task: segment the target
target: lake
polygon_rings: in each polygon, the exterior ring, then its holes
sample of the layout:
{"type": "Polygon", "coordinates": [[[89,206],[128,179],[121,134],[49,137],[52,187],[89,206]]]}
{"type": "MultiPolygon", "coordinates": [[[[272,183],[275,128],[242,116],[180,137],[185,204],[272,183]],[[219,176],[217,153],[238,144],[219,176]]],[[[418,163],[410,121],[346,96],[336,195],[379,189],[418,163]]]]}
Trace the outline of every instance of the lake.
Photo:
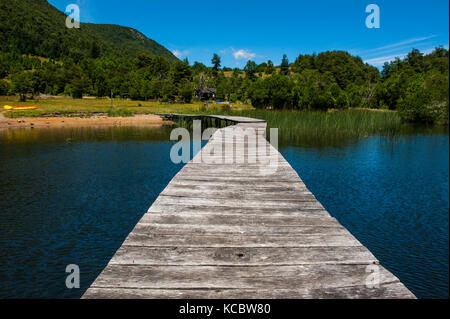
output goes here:
{"type": "MultiPolygon", "coordinates": [[[[0,298],[79,298],[95,279],[148,208],[182,166],[171,163],[169,155],[173,142],[169,141],[170,127],[156,128],[106,127],[102,128],[20,129],[0,131],[0,298]],[[81,271],[81,289],[68,290],[65,285],[67,264],[78,264],[81,271]]],[[[448,284],[449,138],[447,130],[418,130],[393,137],[371,136],[329,144],[283,140],[280,151],[330,213],[335,217],[419,298],[448,298],[448,284]]]]}

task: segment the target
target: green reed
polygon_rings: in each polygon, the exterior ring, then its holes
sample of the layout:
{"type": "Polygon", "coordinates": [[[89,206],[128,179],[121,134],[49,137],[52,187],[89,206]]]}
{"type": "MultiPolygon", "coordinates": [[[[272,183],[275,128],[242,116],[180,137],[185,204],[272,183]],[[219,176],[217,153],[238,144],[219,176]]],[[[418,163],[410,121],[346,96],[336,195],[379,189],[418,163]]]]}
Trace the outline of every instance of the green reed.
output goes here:
{"type": "Polygon", "coordinates": [[[279,140],[281,144],[295,143],[316,145],[321,144],[326,145],[341,144],[342,142],[369,136],[373,135],[394,136],[400,133],[404,130],[405,126],[401,121],[400,117],[396,112],[384,111],[376,111],[360,109],[354,109],[324,112],[316,111],[268,110],[248,110],[236,111],[216,108],[214,109],[204,110],[200,113],[207,114],[224,114],[244,116],[266,120],[268,124],[268,128],[278,128],[279,132],[279,140]]]}

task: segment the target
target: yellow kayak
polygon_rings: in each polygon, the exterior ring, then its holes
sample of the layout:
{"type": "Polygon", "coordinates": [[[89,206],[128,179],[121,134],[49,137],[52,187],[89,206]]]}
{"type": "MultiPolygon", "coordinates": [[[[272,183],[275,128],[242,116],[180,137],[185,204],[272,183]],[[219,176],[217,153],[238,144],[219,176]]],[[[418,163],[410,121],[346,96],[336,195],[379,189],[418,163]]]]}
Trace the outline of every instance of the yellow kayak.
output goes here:
{"type": "Polygon", "coordinates": [[[6,110],[32,110],[37,109],[37,106],[33,105],[35,106],[14,106],[4,105],[4,107],[2,107],[6,110]]]}

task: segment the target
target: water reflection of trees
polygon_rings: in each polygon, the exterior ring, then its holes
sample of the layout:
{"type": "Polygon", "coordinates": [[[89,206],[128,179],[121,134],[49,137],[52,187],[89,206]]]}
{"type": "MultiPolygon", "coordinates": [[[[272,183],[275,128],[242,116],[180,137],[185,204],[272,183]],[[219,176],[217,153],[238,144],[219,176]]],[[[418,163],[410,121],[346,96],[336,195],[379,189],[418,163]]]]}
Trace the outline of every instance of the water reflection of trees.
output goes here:
{"type": "Polygon", "coordinates": [[[107,141],[118,141],[122,142],[133,141],[170,141],[170,133],[173,126],[167,125],[168,126],[148,127],[119,126],[115,127],[108,126],[96,127],[76,127],[54,128],[17,128],[0,130],[0,144],[12,144],[21,143],[25,144],[44,143],[62,143],[60,142],[70,143],[78,141],[90,141],[94,142],[107,141]]]}

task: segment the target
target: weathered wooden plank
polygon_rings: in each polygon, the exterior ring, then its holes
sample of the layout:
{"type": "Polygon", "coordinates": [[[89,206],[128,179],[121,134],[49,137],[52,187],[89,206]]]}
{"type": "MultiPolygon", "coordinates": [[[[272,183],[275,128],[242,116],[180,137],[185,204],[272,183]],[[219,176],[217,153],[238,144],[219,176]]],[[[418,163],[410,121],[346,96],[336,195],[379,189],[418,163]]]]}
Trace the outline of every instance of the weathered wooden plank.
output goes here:
{"type": "Polygon", "coordinates": [[[288,247],[283,249],[268,247],[269,248],[227,247],[216,248],[204,247],[197,248],[189,247],[142,247],[124,246],[119,249],[110,262],[110,264],[135,265],[184,265],[225,266],[248,265],[246,266],[279,265],[333,264],[371,264],[378,263],[376,259],[364,246],[350,247],[307,247],[309,248],[288,247]]]}
{"type": "Polygon", "coordinates": [[[219,191],[231,191],[252,194],[268,194],[273,193],[296,194],[312,194],[305,186],[299,183],[295,184],[289,184],[285,183],[275,184],[269,183],[266,185],[262,185],[258,183],[248,184],[242,185],[242,183],[234,183],[231,185],[228,183],[206,182],[199,182],[191,181],[181,180],[172,182],[167,186],[166,190],[170,189],[189,190],[197,193],[210,190],[219,191]]]}
{"type": "Polygon", "coordinates": [[[84,296],[84,298],[101,299],[353,299],[357,298],[364,299],[384,299],[389,298],[396,299],[415,298],[413,294],[406,289],[402,283],[398,282],[381,284],[379,288],[369,288],[364,285],[353,286],[349,287],[327,288],[310,288],[303,286],[299,286],[295,288],[285,289],[222,289],[213,288],[207,289],[147,289],[125,288],[90,288],[84,296]]]}
{"type": "MultiPolygon", "coordinates": [[[[234,163],[230,164],[225,161],[221,162],[208,163],[208,162],[193,163],[188,166],[185,166],[186,170],[190,169],[195,170],[207,170],[219,168],[223,170],[227,169],[239,171],[247,169],[259,170],[265,168],[267,164],[265,163],[261,163],[258,158],[254,163],[249,163],[247,157],[244,158],[247,160],[245,164],[239,163],[234,163]]],[[[291,168],[289,164],[280,162],[277,163],[277,168],[285,168],[285,170],[289,170],[291,168]]],[[[221,159],[220,157],[209,157],[209,159],[221,159]]],[[[222,159],[225,159],[223,156],[222,159]]]]}
{"type": "Polygon", "coordinates": [[[285,207],[288,208],[295,208],[299,210],[304,209],[324,209],[322,205],[317,201],[302,201],[301,199],[279,200],[267,200],[241,199],[238,201],[231,201],[226,198],[219,198],[215,199],[207,198],[202,198],[200,193],[197,197],[187,197],[167,196],[161,195],[155,200],[154,204],[159,205],[165,205],[169,204],[174,205],[183,205],[187,206],[191,205],[202,206],[237,207],[244,207],[248,208],[252,207],[257,208],[259,207],[264,208],[271,208],[276,209],[285,207]]]}
{"type": "MultiPolygon", "coordinates": [[[[310,287],[311,289],[344,287],[365,285],[370,272],[367,264],[336,264],[326,265],[320,264],[288,266],[281,265],[251,266],[162,266],[125,265],[109,264],[93,284],[92,287],[103,288],[115,288],[119,287],[134,288],[151,288],[172,289],[205,288],[252,289],[264,289],[268,287],[275,289],[303,286],[310,287]]],[[[378,265],[380,284],[398,282],[397,278],[381,266],[378,265]]]]}
{"type": "Polygon", "coordinates": [[[302,217],[306,215],[317,216],[329,216],[329,213],[325,209],[309,208],[303,208],[303,209],[288,207],[279,207],[275,208],[267,207],[237,207],[208,205],[194,205],[172,204],[153,204],[148,211],[150,213],[163,213],[174,212],[184,214],[221,214],[228,215],[232,214],[251,215],[271,216],[302,217]]]}
{"type": "Polygon", "coordinates": [[[250,168],[247,170],[235,170],[231,169],[229,170],[225,169],[212,172],[207,171],[199,169],[194,169],[186,168],[183,172],[183,174],[188,175],[192,177],[197,177],[201,176],[213,178],[223,176],[223,174],[228,174],[227,177],[235,177],[240,179],[250,177],[258,177],[258,176],[267,178],[267,176],[275,179],[284,180],[287,178],[291,178],[294,179],[298,178],[294,173],[286,171],[285,175],[281,170],[277,171],[274,167],[275,172],[270,169],[254,169],[250,168]]]}
{"type": "Polygon", "coordinates": [[[199,193],[204,194],[205,197],[216,198],[227,198],[231,196],[235,198],[250,199],[267,199],[265,200],[290,199],[295,200],[297,199],[305,201],[310,200],[316,200],[315,196],[307,189],[293,188],[284,189],[277,187],[268,187],[262,188],[262,187],[246,190],[242,188],[229,186],[217,186],[219,187],[209,186],[210,187],[195,185],[188,186],[186,185],[172,184],[167,186],[161,194],[168,196],[184,196],[182,197],[198,196],[199,193]]]}
{"type": "MultiPolygon", "coordinates": [[[[107,266],[85,294],[85,298],[415,298],[394,276],[380,265],[374,256],[323,208],[282,155],[265,140],[265,122],[248,118],[221,116],[206,117],[233,122],[244,122],[217,131],[199,154],[179,171],[128,236],[107,266]],[[254,129],[259,143],[265,151],[264,156],[256,152],[255,146],[243,131],[236,136],[229,135],[235,127],[254,129]],[[371,289],[365,283],[371,273],[370,267],[378,267],[381,281],[379,287],[371,289]],[[277,162],[275,172],[269,161],[277,162]]],[[[195,119],[203,116],[193,115],[184,117],[195,119]]],[[[167,116],[173,119],[181,115],[172,114],[167,116]]]]}
{"type": "Polygon", "coordinates": [[[214,180],[202,178],[198,179],[194,178],[184,178],[181,176],[173,178],[168,186],[175,187],[187,187],[200,189],[203,188],[213,188],[227,190],[232,189],[238,191],[264,190],[271,187],[275,191],[283,191],[281,190],[292,191],[296,190],[303,191],[309,191],[303,183],[297,180],[294,182],[281,182],[265,179],[267,180],[259,180],[255,181],[240,179],[226,180],[226,181],[214,179],[214,180]]]}
{"type": "Polygon", "coordinates": [[[138,223],[132,232],[137,235],[144,234],[180,235],[208,235],[253,236],[299,236],[319,234],[326,232],[330,235],[347,235],[348,231],[338,224],[322,226],[323,225],[307,226],[296,226],[292,227],[288,226],[249,225],[222,225],[206,224],[200,225],[160,224],[154,224],[138,223]]]}
{"type": "Polygon", "coordinates": [[[263,184],[274,183],[299,183],[299,178],[294,175],[284,176],[279,175],[275,176],[262,176],[258,175],[254,176],[209,176],[197,174],[195,175],[183,175],[181,174],[174,177],[173,181],[206,181],[218,183],[220,182],[225,183],[259,183],[263,184]]]}
{"type": "Polygon", "coordinates": [[[214,162],[208,165],[215,165],[213,169],[205,164],[195,164],[186,166],[182,169],[181,174],[197,174],[203,172],[205,176],[233,176],[237,174],[241,174],[238,176],[258,176],[262,173],[268,172],[271,176],[269,177],[278,176],[298,176],[290,167],[286,166],[282,166],[275,163],[273,166],[269,166],[267,163],[263,165],[256,163],[258,162],[251,163],[245,160],[245,165],[241,164],[243,163],[230,165],[220,162],[214,162]],[[236,166],[240,165],[241,167],[236,166]]]}
{"type": "Polygon", "coordinates": [[[230,236],[230,234],[191,234],[187,235],[165,234],[139,234],[135,232],[131,232],[123,244],[125,246],[149,246],[172,247],[271,247],[277,247],[281,248],[288,247],[324,247],[361,246],[361,243],[348,234],[329,234],[325,232],[321,234],[287,235],[282,236],[256,235],[238,235],[230,236]]]}
{"type": "Polygon", "coordinates": [[[335,219],[323,214],[300,213],[293,216],[274,215],[240,214],[218,214],[178,212],[167,212],[163,213],[149,213],[144,215],[138,224],[153,224],[196,225],[260,225],[283,226],[291,227],[304,226],[334,226],[339,227],[340,225],[335,219]]]}
{"type": "MultiPolygon", "coordinates": [[[[206,189],[201,191],[205,198],[226,199],[245,199],[278,201],[285,200],[292,200],[308,202],[315,202],[316,198],[309,192],[290,192],[292,193],[284,192],[273,192],[267,191],[263,192],[261,191],[257,192],[229,191],[225,192],[221,190],[210,189],[206,189]]],[[[168,187],[160,195],[166,196],[170,196],[187,197],[198,196],[198,190],[189,189],[189,188],[184,189],[180,189],[168,187]]]]}

